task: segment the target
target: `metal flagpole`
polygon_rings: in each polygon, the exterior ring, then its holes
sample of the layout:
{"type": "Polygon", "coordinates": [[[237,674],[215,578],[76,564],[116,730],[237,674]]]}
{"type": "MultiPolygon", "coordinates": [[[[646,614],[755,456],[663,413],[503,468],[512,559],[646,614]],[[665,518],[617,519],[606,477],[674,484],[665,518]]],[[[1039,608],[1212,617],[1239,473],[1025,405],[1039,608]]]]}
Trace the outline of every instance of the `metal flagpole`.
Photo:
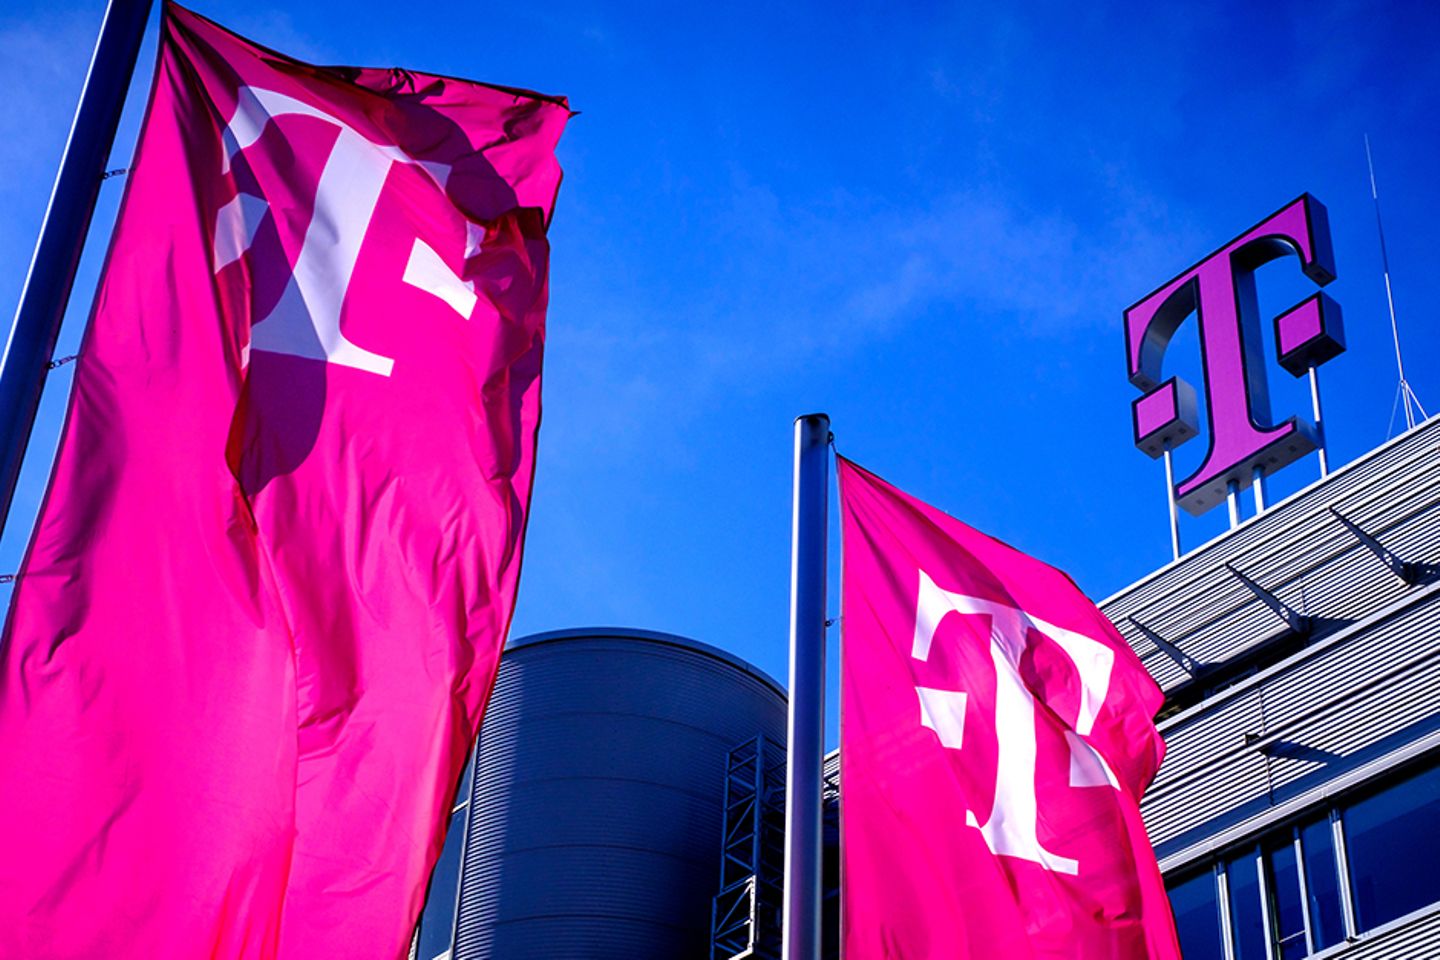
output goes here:
{"type": "Polygon", "coordinates": [[[150,11],[152,0],[110,0],[95,48],[34,254],[0,365],[0,530],[4,527],[35,418],[47,370],[66,308],[150,11]]]}
{"type": "Polygon", "coordinates": [[[822,797],[824,747],[826,578],[829,417],[822,413],[796,418],[793,501],[790,630],[790,670],[785,825],[783,956],[786,960],[819,960],[821,943],[822,797]]]}
{"type": "Polygon", "coordinates": [[[1164,444],[1164,461],[1170,529],[1172,548],[1172,559],[1178,560],[1181,554],[1179,523],[1174,486],[1173,454],[1171,441],[1166,440],[1164,444]]]}
{"type": "Polygon", "coordinates": [[[1311,364],[1308,369],[1308,375],[1312,404],[1312,408],[1317,438],[1320,473],[1322,479],[1328,475],[1328,461],[1318,379],[1318,371],[1316,366],[1311,364]]]}

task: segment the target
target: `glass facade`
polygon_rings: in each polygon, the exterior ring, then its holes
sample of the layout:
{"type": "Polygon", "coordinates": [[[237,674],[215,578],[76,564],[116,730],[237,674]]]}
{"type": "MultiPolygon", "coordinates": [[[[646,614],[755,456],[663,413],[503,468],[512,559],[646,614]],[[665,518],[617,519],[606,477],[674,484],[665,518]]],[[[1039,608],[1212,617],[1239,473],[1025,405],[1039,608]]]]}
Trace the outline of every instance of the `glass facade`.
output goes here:
{"type": "Polygon", "coordinates": [[[1357,922],[1362,930],[1378,926],[1440,899],[1440,876],[1433,867],[1440,852],[1440,832],[1434,827],[1440,812],[1440,767],[1436,767],[1354,804],[1344,811],[1343,820],[1357,922]]]}
{"type": "Polygon", "coordinates": [[[1440,832],[1433,828],[1440,815],[1440,766],[1435,766],[1310,815],[1301,822],[1268,832],[1252,844],[1208,865],[1204,872],[1179,875],[1168,886],[1183,954],[1186,960],[1227,960],[1226,943],[1232,960],[1297,960],[1344,941],[1347,933],[1347,914],[1353,918],[1353,934],[1361,934],[1440,901],[1440,874],[1431,867],[1440,857],[1440,832]]]}
{"type": "Polygon", "coordinates": [[[1345,924],[1341,902],[1334,837],[1334,824],[1330,816],[1309,822],[1298,829],[1304,863],[1307,918],[1315,950],[1323,949],[1341,942],[1345,936],[1345,924]]]}
{"type": "Polygon", "coordinates": [[[1261,861],[1266,872],[1266,887],[1272,907],[1273,938],[1279,960],[1297,960],[1309,954],[1307,934],[1297,853],[1298,842],[1292,838],[1282,837],[1267,847],[1261,861]]]}
{"type": "Polygon", "coordinates": [[[1212,869],[1170,887],[1169,894],[1183,957],[1223,957],[1221,917],[1216,896],[1216,878],[1212,869]]]}
{"type": "Polygon", "coordinates": [[[1259,872],[1254,854],[1248,853],[1226,862],[1224,874],[1228,896],[1235,960],[1266,960],[1266,936],[1259,872]]]}
{"type": "Polygon", "coordinates": [[[416,934],[417,949],[414,954],[421,960],[449,960],[456,922],[462,849],[472,790],[474,754],[473,750],[461,776],[440,856],[432,873],[416,934]]]}

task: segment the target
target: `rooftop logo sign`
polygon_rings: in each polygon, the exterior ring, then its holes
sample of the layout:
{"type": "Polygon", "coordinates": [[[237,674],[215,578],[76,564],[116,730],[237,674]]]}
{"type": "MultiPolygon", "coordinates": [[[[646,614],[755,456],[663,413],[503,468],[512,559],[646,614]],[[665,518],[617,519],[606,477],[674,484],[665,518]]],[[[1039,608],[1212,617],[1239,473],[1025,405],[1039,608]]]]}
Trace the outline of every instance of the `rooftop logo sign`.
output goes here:
{"type": "MultiPolygon", "coordinates": [[[[1199,468],[1176,484],[1171,494],[1186,511],[1196,516],[1224,501],[1228,491],[1275,471],[1316,449],[1319,439],[1315,425],[1294,415],[1275,424],[1270,407],[1254,273],[1262,265],[1288,254],[1298,254],[1300,270],[1320,287],[1335,277],[1327,214],[1321,202],[1305,194],[1201,260],[1124,311],[1128,378],[1145,393],[1132,406],[1135,444],[1155,459],[1199,434],[1196,389],[1179,377],[1160,381],[1164,353],[1182,321],[1195,315],[1201,351],[1208,450],[1199,468]]],[[[1319,291],[1274,318],[1279,364],[1294,376],[1299,377],[1344,351],[1340,308],[1331,298],[1319,291]]]]}

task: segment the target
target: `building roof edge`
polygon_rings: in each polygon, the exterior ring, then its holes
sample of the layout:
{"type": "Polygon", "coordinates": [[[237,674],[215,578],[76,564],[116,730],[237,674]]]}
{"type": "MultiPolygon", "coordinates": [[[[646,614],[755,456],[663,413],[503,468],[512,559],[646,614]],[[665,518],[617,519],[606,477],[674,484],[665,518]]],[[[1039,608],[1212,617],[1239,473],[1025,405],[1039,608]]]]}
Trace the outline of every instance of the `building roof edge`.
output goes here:
{"type": "Polygon", "coordinates": [[[739,669],[767,685],[783,698],[788,699],[786,689],[765,671],[740,657],[722,649],[682,635],[637,628],[610,626],[594,626],[547,631],[510,639],[503,648],[508,651],[550,643],[582,639],[616,639],[646,642],[677,647],[705,655],[739,669]]]}

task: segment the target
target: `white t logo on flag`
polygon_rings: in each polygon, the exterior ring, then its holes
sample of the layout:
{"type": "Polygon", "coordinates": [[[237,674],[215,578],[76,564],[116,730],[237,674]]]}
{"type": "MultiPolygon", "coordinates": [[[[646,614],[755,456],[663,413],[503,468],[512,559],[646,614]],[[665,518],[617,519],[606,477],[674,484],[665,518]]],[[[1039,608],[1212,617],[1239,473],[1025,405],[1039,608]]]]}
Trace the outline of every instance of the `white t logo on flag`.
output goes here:
{"type": "MultiPolygon", "coordinates": [[[[987,821],[981,824],[973,811],[966,810],[966,824],[979,829],[992,853],[1026,859],[1058,873],[1077,875],[1079,863],[1045,849],[1038,838],[1039,806],[1036,784],[1037,758],[1036,704],[1018,669],[1031,629],[1051,638],[1075,665],[1081,686],[1079,710],[1072,727],[1064,732],[1070,747],[1070,786],[1118,786],[1118,782],[1101,755],[1081,737],[1090,732],[1108,691],[1114,658],[1113,650],[1093,638],[1041,621],[1016,608],[991,601],[950,592],[938,587],[924,571],[920,571],[912,658],[927,662],[935,632],[943,618],[953,613],[990,617],[991,633],[989,650],[996,674],[995,719],[998,741],[994,802],[987,821]]],[[[968,692],[917,687],[921,724],[936,732],[943,747],[961,750],[968,692]]]]}
{"type": "MultiPolygon", "coordinates": [[[[340,131],[320,176],[312,215],[290,278],[277,304],[253,328],[252,348],[314,359],[390,377],[395,361],[351,342],[340,329],[341,311],[362,244],[393,163],[419,166],[442,196],[451,170],[450,165],[416,160],[393,145],[372,142],[338,118],[285,94],[248,86],[240,89],[236,111],[224,132],[224,171],[228,171],[233,157],[258,141],[271,119],[289,115],[315,117],[338,127],[340,131]]],[[[463,281],[425,241],[415,238],[401,281],[431,293],[468,320],[477,300],[473,282],[463,281]]],[[[268,208],[265,200],[242,193],[218,212],[215,234],[215,271],[239,258],[249,247],[268,208]]],[[[478,252],[478,230],[469,224],[466,258],[478,252]]]]}

